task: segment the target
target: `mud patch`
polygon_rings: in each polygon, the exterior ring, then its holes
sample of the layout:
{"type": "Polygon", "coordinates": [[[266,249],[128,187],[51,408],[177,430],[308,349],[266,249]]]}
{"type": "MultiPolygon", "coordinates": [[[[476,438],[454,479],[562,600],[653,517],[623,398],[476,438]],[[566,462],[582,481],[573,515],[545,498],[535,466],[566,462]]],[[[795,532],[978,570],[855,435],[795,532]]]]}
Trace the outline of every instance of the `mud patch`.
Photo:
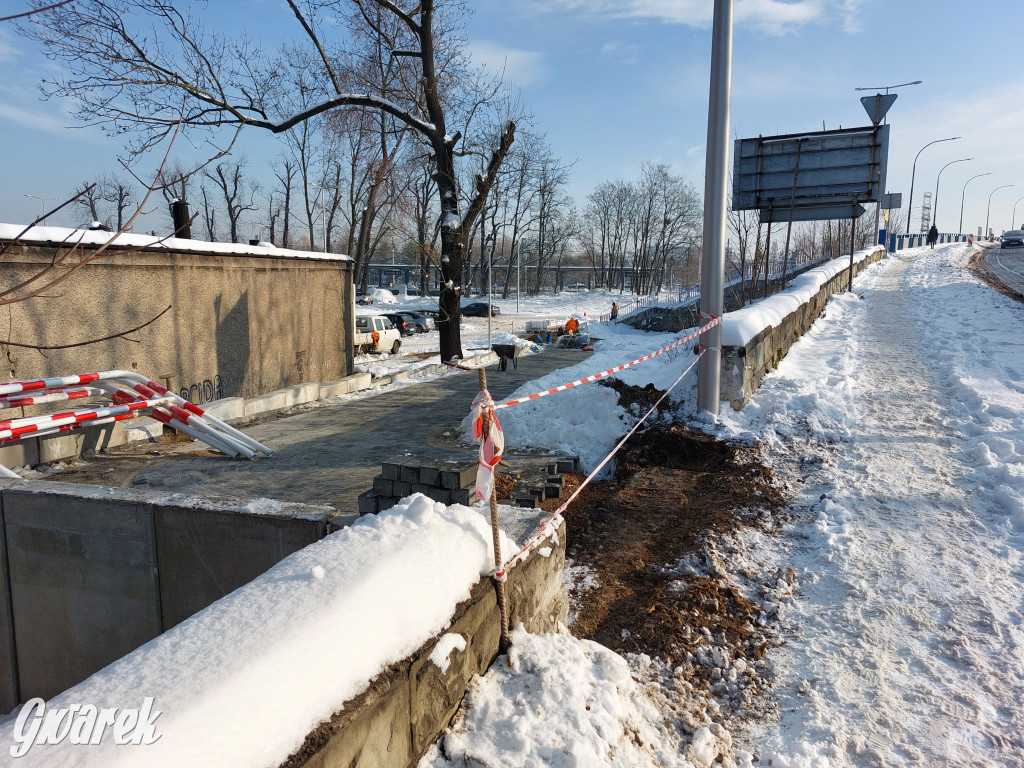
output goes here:
{"type": "MultiPolygon", "coordinates": [[[[766,687],[762,658],[775,641],[767,626],[764,606],[745,596],[733,575],[727,574],[716,554],[716,544],[747,525],[761,525],[784,509],[786,500],[752,450],[722,442],[679,423],[657,424],[631,440],[623,450],[614,479],[588,487],[567,513],[568,555],[573,568],[590,575],[584,586],[569,585],[574,619],[570,631],[577,637],[591,639],[654,668],[664,693],[669,691],[679,705],[688,700],[694,727],[710,723],[730,725],[743,715],[772,709],[763,694],[766,687]]],[[[779,574],[752,574],[755,580],[777,583],[785,577],[779,574]]]]}

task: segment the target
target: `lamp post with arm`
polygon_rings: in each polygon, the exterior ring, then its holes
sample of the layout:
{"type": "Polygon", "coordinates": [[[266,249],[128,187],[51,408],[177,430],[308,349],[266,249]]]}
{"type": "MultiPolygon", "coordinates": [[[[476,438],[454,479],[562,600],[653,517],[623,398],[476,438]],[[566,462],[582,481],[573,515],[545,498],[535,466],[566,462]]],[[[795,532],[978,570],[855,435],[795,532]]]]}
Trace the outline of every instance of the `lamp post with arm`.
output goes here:
{"type": "Polygon", "coordinates": [[[993,172],[986,172],[988,173],[979,174],[968,179],[963,186],[959,230],[959,234],[963,234],[963,217],[966,186],[971,181],[982,176],[993,175],[993,172]]]}
{"type": "Polygon", "coordinates": [[[934,225],[937,220],[937,207],[939,184],[942,172],[950,165],[961,162],[973,160],[975,158],[965,158],[951,161],[942,167],[937,175],[935,191],[932,203],[932,221],[934,225]]]}
{"type": "Polygon", "coordinates": [[[907,211],[908,215],[905,234],[909,234],[910,222],[912,215],[912,204],[915,178],[916,174],[916,162],[921,153],[928,147],[934,144],[946,141],[961,139],[963,137],[949,137],[929,142],[920,149],[915,157],[912,169],[912,178],[907,211]]]}
{"type": "Polygon", "coordinates": [[[1001,189],[1015,186],[1015,184],[1010,184],[1006,185],[1003,185],[996,188],[989,194],[986,216],[986,222],[984,232],[984,236],[987,237],[989,233],[989,219],[992,197],[996,191],[1001,189]]]}
{"type": "Polygon", "coordinates": [[[1011,219],[1011,228],[1016,229],[1016,208],[1018,203],[1024,200],[1024,197],[1020,197],[1014,204],[1013,211],[1011,219]]]}
{"type": "Polygon", "coordinates": [[[45,215],[46,211],[46,201],[50,198],[47,198],[30,194],[23,195],[28,198],[31,198],[40,200],[41,208],[41,218],[44,225],[47,223],[45,215]]]}

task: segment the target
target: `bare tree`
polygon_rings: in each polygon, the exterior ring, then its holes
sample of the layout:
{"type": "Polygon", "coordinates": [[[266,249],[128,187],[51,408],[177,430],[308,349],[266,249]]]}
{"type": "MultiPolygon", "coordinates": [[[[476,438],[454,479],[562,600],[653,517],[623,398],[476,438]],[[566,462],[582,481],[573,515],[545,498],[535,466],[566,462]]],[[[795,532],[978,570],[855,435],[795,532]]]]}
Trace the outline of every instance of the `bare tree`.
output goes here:
{"type": "Polygon", "coordinates": [[[255,197],[259,185],[254,181],[245,179],[243,173],[245,160],[241,159],[233,162],[221,162],[215,166],[212,173],[208,170],[204,170],[204,176],[216,185],[224,201],[229,227],[229,242],[238,243],[238,231],[242,215],[246,212],[257,208],[255,197]]]}
{"type": "Polygon", "coordinates": [[[461,205],[457,160],[472,148],[464,143],[477,114],[496,90],[482,86],[467,69],[459,24],[465,8],[459,0],[352,0],[345,6],[338,0],[285,0],[304,37],[307,48],[318,62],[318,75],[307,107],[297,112],[281,111],[291,84],[289,59],[257,48],[244,34],[235,40],[205,31],[199,12],[172,0],[81,0],[36,14],[23,22],[26,33],[42,42],[45,52],[61,62],[69,75],[43,84],[48,93],[72,98],[81,120],[138,137],[132,148],[137,152],[153,145],[182,122],[191,129],[254,127],[280,134],[339,107],[382,111],[411,129],[433,154],[440,212],[442,286],[440,300],[441,358],[462,357],[459,326],[462,265],[466,254],[466,237],[514,140],[515,125],[510,121],[486,152],[489,158],[483,173],[477,177],[467,206],[461,205]],[[357,41],[334,39],[340,27],[332,22],[340,13],[366,32],[367,38],[381,37],[394,65],[401,68],[401,86],[386,94],[345,89],[346,52],[358,53],[357,41]],[[183,117],[169,106],[187,97],[183,117]]]}
{"type": "Polygon", "coordinates": [[[289,156],[283,156],[275,169],[275,175],[279,184],[277,188],[282,199],[280,211],[282,223],[281,227],[282,231],[281,242],[282,247],[291,248],[290,237],[290,231],[291,209],[294,179],[296,172],[295,162],[289,156]]]}

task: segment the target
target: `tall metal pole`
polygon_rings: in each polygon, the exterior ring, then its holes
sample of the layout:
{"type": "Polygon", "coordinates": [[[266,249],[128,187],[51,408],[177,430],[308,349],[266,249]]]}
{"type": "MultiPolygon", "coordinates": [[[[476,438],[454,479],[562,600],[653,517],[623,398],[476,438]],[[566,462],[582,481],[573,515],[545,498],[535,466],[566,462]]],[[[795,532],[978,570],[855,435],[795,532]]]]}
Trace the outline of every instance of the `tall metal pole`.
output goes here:
{"type": "Polygon", "coordinates": [[[939,184],[942,172],[950,165],[961,162],[973,160],[975,158],[965,158],[952,161],[943,166],[937,174],[935,191],[932,202],[932,221],[937,227],[937,207],[939,184]]]}
{"type": "Polygon", "coordinates": [[[982,176],[993,175],[993,172],[986,172],[988,173],[979,174],[968,179],[963,186],[962,195],[962,200],[960,216],[960,222],[958,232],[963,235],[963,217],[966,187],[969,182],[982,176]]]}
{"type": "Polygon", "coordinates": [[[996,188],[989,194],[986,216],[986,222],[984,232],[984,237],[988,237],[989,233],[989,217],[991,205],[991,199],[995,192],[1001,189],[1016,186],[1013,184],[1006,185],[1003,185],[996,188]]]}
{"type": "Polygon", "coordinates": [[[1018,203],[1024,200],[1024,197],[1022,197],[1015,201],[1011,218],[1011,229],[1015,229],[1017,228],[1014,222],[1016,221],[1016,208],[1018,203]]]}
{"type": "MultiPolygon", "coordinates": [[[[726,231],[732,48],[733,0],[715,0],[714,11],[705,179],[701,288],[701,315],[703,320],[722,316],[724,309],[724,274],[726,231]]],[[[700,335],[700,343],[705,347],[698,363],[698,408],[717,416],[720,404],[721,324],[700,335]]]]}
{"type": "Polygon", "coordinates": [[[946,141],[955,140],[963,137],[951,137],[933,141],[923,146],[919,151],[915,157],[912,169],[912,178],[908,205],[907,209],[908,213],[905,232],[904,234],[909,234],[910,225],[910,221],[912,217],[912,204],[914,187],[914,183],[916,172],[916,162],[921,153],[928,147],[934,144],[946,141]]]}

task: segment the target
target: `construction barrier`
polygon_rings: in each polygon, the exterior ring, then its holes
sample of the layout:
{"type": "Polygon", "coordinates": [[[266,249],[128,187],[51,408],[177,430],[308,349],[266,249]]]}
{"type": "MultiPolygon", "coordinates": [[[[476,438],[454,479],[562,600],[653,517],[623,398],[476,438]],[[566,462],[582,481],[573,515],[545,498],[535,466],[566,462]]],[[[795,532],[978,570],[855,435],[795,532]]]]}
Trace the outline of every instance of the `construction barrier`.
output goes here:
{"type": "MultiPolygon", "coordinates": [[[[486,379],[481,377],[482,388],[472,405],[474,442],[480,441],[478,487],[483,478],[487,492],[478,491],[477,495],[482,499],[490,499],[492,508],[496,505],[493,489],[493,471],[501,458],[504,442],[496,413],[498,409],[510,407],[594,381],[656,357],[696,338],[722,322],[720,317],[712,317],[709,323],[667,346],[635,360],[557,387],[496,405],[486,389],[486,379]]],[[[561,525],[563,513],[569,505],[596,476],[693,368],[704,354],[705,349],[701,348],[693,361],[586,478],[570,497],[540,523],[538,530],[514,557],[501,564],[496,543],[496,566],[492,571],[492,577],[501,582],[505,581],[509,570],[527,557],[530,551],[561,525]]]]}
{"type": "MultiPolygon", "coordinates": [[[[232,457],[243,456],[253,461],[259,452],[269,457],[273,451],[148,378],[132,371],[114,370],[26,381],[16,381],[0,384],[0,409],[15,408],[87,398],[104,398],[111,401],[95,407],[0,421],[0,445],[29,437],[38,437],[107,424],[144,415],[166,424],[232,457]]],[[[17,477],[11,470],[0,465],[0,476],[17,477]]]]}

